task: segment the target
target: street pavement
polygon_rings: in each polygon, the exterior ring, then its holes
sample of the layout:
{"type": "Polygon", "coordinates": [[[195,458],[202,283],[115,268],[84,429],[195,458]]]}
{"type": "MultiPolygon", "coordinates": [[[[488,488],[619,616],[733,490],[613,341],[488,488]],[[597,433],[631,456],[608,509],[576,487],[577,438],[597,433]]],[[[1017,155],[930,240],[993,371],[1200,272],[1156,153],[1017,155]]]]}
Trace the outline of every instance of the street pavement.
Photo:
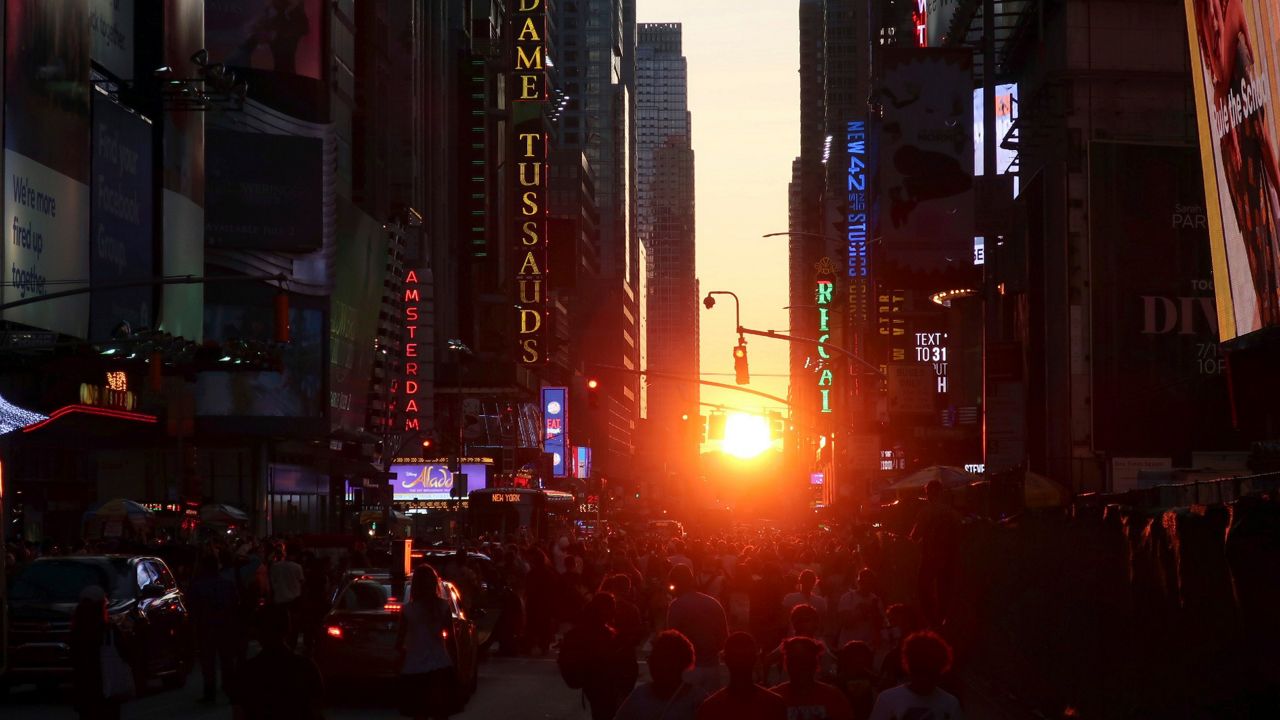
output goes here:
{"type": "MultiPolygon", "coordinates": [[[[582,708],[579,692],[568,689],[561,680],[555,662],[549,659],[492,658],[481,665],[479,687],[464,713],[452,717],[462,720],[509,718],[516,720],[586,720],[590,714],[582,708]]],[[[148,694],[125,705],[122,714],[123,720],[164,720],[180,718],[196,720],[225,720],[233,715],[224,695],[216,705],[204,705],[199,702],[200,686],[199,672],[194,672],[182,690],[164,691],[154,689],[148,694]]],[[[69,720],[77,716],[69,705],[69,688],[62,688],[59,693],[38,693],[31,686],[11,689],[8,699],[0,700],[0,718],[7,720],[69,720]]],[[[401,718],[388,694],[380,695],[370,691],[362,693],[343,693],[328,706],[325,716],[331,720],[401,718]]]]}
{"type": "MultiPolygon", "coordinates": [[[[492,657],[481,665],[479,687],[464,713],[452,717],[462,720],[510,719],[515,720],[585,720],[591,716],[582,706],[580,692],[567,689],[560,677],[555,662],[550,659],[492,657]]],[[[231,717],[231,709],[224,696],[214,705],[200,704],[200,674],[194,672],[183,689],[164,691],[154,688],[147,695],[124,705],[122,720],[167,720],[171,719],[224,720],[231,717]]],[[[20,687],[11,689],[8,697],[0,701],[0,717],[4,720],[69,720],[77,717],[69,705],[69,688],[63,687],[57,693],[36,691],[34,687],[20,687]]],[[[400,717],[387,687],[380,690],[338,693],[325,710],[328,720],[356,720],[400,717]]],[[[962,695],[967,720],[1031,720],[1036,717],[983,683],[966,680],[962,695]]]]}

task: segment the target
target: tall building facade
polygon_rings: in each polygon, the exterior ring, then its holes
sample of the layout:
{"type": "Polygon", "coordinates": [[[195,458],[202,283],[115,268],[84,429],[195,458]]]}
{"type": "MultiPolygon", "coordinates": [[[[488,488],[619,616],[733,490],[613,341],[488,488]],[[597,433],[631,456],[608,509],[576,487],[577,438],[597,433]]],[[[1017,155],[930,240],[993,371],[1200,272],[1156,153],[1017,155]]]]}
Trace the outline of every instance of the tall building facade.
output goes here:
{"type": "Polygon", "coordinates": [[[578,402],[582,444],[590,444],[597,473],[620,483],[632,476],[641,402],[639,327],[643,310],[640,292],[640,254],[634,231],[633,107],[634,99],[635,0],[563,0],[553,6],[557,37],[554,61],[564,102],[556,124],[557,147],[580,153],[589,169],[598,221],[598,270],[577,277],[573,316],[577,382],[592,378],[599,380],[601,401],[594,408],[578,402]]]}
{"type": "Polygon", "coordinates": [[[682,52],[682,29],[679,23],[639,24],[636,68],[636,166],[637,228],[648,258],[647,309],[648,370],[665,374],[654,379],[648,397],[648,425],[659,435],[669,434],[668,442],[684,443],[686,456],[696,452],[696,441],[678,433],[684,417],[697,418],[699,409],[699,386],[693,381],[698,376],[698,304],[695,261],[695,238],[694,157],[691,145],[691,116],[688,109],[688,67],[682,52]]]}

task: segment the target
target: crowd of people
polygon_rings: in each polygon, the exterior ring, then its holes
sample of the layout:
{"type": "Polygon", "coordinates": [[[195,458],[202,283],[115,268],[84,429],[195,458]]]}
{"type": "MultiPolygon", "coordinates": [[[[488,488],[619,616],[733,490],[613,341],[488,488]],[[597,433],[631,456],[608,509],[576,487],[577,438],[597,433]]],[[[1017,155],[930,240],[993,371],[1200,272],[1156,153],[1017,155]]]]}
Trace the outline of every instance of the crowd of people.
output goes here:
{"type": "MultiPolygon", "coordinates": [[[[460,589],[463,606],[499,608],[485,650],[496,654],[555,658],[564,683],[581,692],[593,720],[701,720],[771,718],[794,720],[852,720],[959,719],[957,698],[941,688],[951,665],[951,649],[944,637],[959,520],[934,487],[912,534],[923,555],[913,604],[898,603],[880,579],[902,574],[884,553],[881,536],[867,528],[792,533],[755,529],[689,538],[632,533],[587,536],[481,538],[470,550],[462,549],[414,584],[448,580],[460,589]],[[647,661],[648,682],[641,682],[641,658],[647,661]]],[[[349,569],[390,565],[390,546],[355,542],[339,558],[281,539],[205,545],[172,555],[169,561],[186,594],[206,702],[215,702],[220,688],[250,717],[269,717],[275,698],[306,698],[293,715],[319,717],[323,682],[305,652],[314,646],[335,587],[349,569]],[[254,684],[254,665],[290,668],[287,678],[270,692],[254,684]],[[248,660],[254,629],[262,653],[248,660]]],[[[441,621],[440,610],[414,604],[401,617],[402,708],[409,717],[446,717],[459,708],[428,701],[449,662],[423,625],[441,621]]],[[[82,598],[76,636],[97,648],[108,632],[101,593],[82,598]]],[[[84,717],[112,717],[112,702],[101,703],[102,688],[91,682],[77,687],[84,717]]],[[[82,673],[91,679],[102,673],[92,653],[84,652],[82,673]]],[[[15,568],[32,559],[29,547],[13,546],[15,568]]]]}

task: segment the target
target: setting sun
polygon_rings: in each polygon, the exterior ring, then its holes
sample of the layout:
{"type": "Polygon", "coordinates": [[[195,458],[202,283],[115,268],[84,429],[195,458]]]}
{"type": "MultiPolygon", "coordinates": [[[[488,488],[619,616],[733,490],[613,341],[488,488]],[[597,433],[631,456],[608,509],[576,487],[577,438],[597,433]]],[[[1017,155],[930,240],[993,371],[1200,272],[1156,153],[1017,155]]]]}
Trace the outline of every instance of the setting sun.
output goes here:
{"type": "Polygon", "coordinates": [[[766,418],[754,415],[735,413],[728,416],[726,420],[725,434],[722,446],[723,452],[735,457],[747,459],[756,457],[770,448],[772,443],[768,422],[766,418]]]}

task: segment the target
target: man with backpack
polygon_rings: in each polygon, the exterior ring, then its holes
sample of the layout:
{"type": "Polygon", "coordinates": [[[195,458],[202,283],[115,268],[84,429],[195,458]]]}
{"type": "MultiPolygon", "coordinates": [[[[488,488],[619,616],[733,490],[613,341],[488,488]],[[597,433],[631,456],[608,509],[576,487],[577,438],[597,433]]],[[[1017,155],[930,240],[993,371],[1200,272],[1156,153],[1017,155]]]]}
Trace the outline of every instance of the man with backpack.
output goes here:
{"type": "Polygon", "coordinates": [[[612,720],[622,701],[633,688],[635,681],[633,653],[618,636],[611,624],[615,611],[615,601],[611,594],[603,592],[595,594],[584,608],[580,619],[562,640],[557,661],[562,677],[570,688],[582,690],[591,710],[593,720],[612,720]]]}

